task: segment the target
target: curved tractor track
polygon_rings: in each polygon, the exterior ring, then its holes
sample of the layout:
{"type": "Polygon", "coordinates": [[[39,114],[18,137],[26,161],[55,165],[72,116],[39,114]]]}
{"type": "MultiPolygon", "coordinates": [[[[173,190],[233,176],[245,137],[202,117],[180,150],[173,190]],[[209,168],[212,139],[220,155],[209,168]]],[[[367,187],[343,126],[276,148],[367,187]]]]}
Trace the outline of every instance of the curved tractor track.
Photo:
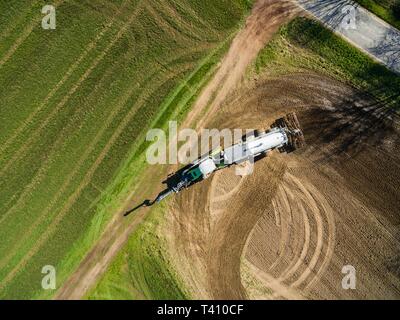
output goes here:
{"type": "Polygon", "coordinates": [[[400,203],[400,195],[397,182],[400,177],[399,160],[395,148],[399,141],[397,120],[389,116],[388,110],[365,98],[361,93],[334,80],[310,73],[300,73],[273,79],[260,79],[247,83],[230,97],[207,124],[207,127],[228,128],[265,128],[283,114],[296,110],[306,136],[307,147],[289,155],[275,153],[257,163],[253,174],[245,177],[235,176],[234,168],[219,172],[210,180],[180,194],[172,207],[167,232],[176,267],[197,298],[234,299],[384,298],[400,298],[400,277],[395,275],[399,254],[398,228],[400,219],[397,213],[400,203]],[[342,290],[342,266],[353,265],[357,273],[357,290],[342,290]]]}

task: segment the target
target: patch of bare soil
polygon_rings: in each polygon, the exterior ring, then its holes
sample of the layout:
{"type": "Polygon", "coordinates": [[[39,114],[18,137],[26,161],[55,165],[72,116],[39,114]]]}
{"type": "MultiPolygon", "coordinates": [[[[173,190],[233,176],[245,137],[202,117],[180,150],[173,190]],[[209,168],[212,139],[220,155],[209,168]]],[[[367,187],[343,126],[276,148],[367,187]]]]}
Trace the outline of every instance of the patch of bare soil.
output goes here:
{"type": "Polygon", "coordinates": [[[254,174],[246,177],[235,176],[234,169],[219,172],[209,180],[185,191],[177,197],[171,211],[166,229],[177,269],[196,298],[234,299],[252,298],[263,299],[400,298],[399,256],[400,195],[398,183],[400,176],[398,120],[392,112],[354,89],[328,78],[313,74],[296,74],[276,79],[262,79],[246,84],[228,99],[206,124],[210,128],[265,128],[277,118],[291,111],[296,111],[305,134],[307,147],[290,155],[276,153],[256,163],[254,174]],[[342,268],[347,264],[356,268],[356,290],[342,290],[342,268]]]}

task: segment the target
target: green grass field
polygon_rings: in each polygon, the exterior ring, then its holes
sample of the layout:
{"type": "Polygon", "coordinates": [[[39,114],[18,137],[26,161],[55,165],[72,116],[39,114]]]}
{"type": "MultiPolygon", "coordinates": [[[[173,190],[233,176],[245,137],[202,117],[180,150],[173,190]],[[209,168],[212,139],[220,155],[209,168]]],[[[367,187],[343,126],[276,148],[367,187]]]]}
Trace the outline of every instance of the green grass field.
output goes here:
{"type": "MultiPolygon", "coordinates": [[[[282,28],[259,54],[253,65],[249,68],[248,73],[250,78],[267,74],[273,77],[304,71],[312,71],[323,74],[360,89],[380,100],[385,100],[386,106],[398,109],[400,104],[400,77],[374,61],[366,55],[324,27],[316,21],[304,18],[296,18],[282,28]]],[[[107,271],[97,284],[87,295],[87,299],[177,299],[190,298],[190,292],[186,291],[185,285],[175,272],[174,266],[165,249],[165,240],[159,231],[168,207],[168,199],[162,204],[153,208],[145,224],[137,230],[114,260],[107,271]]],[[[250,278],[243,281],[251,281],[250,278]]]]}
{"type": "Polygon", "coordinates": [[[41,270],[44,265],[56,266],[58,288],[74,269],[87,251],[99,236],[103,228],[146,165],[143,160],[144,138],[148,128],[161,125],[170,118],[184,113],[212,73],[227,44],[251,5],[249,0],[164,1],[150,0],[64,0],[54,1],[57,8],[57,30],[42,30],[40,9],[46,1],[1,1],[0,5],[2,16],[0,23],[0,210],[0,298],[50,298],[55,292],[41,290],[41,270]]]}
{"type": "Polygon", "coordinates": [[[358,3],[375,14],[376,15],[390,24],[399,29],[400,29],[400,0],[378,0],[380,1],[372,0],[354,0],[358,3]]]}

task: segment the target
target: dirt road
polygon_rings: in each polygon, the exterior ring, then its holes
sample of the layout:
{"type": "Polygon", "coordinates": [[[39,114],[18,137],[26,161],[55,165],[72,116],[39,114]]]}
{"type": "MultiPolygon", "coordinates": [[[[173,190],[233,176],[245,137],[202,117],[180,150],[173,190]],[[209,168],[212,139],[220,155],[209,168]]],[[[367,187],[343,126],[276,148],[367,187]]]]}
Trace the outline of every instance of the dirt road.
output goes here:
{"type": "MultiPolygon", "coordinates": [[[[258,0],[246,22],[244,29],[236,36],[228,53],[221,63],[216,75],[206,87],[195,104],[184,125],[192,126],[196,123],[200,128],[204,118],[208,117],[237,85],[245,73],[247,67],[281,24],[294,13],[289,9],[295,6],[287,1],[258,0]]],[[[100,240],[82,262],[78,268],[57,292],[56,299],[81,299],[90,287],[95,284],[113,258],[149,210],[144,209],[141,214],[128,223],[121,218],[122,214],[133,205],[129,201],[121,212],[117,212],[115,217],[110,223],[100,240]]],[[[129,198],[147,198],[151,195],[155,196],[157,190],[151,187],[159,185],[159,181],[162,181],[163,174],[171,170],[167,168],[162,169],[158,168],[152,168],[145,174],[146,188],[134,191],[129,198]],[[148,182],[158,180],[153,184],[148,182]]]]}

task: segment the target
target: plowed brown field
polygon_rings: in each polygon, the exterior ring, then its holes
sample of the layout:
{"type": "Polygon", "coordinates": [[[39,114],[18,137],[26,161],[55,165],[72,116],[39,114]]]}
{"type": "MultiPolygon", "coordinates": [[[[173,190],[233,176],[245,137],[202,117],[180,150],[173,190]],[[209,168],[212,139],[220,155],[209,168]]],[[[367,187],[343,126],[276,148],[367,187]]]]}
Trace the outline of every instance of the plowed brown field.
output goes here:
{"type": "Polygon", "coordinates": [[[265,128],[274,120],[287,112],[296,111],[305,134],[307,147],[290,155],[276,153],[258,162],[252,175],[243,177],[235,175],[234,168],[219,172],[211,179],[183,192],[175,199],[166,231],[177,269],[191,289],[194,297],[223,299],[254,298],[268,299],[339,298],[400,298],[399,262],[400,258],[399,216],[400,196],[398,183],[400,176],[400,161],[396,148],[399,143],[398,124],[392,113],[353,89],[333,80],[314,74],[303,73],[272,79],[261,79],[246,84],[229,98],[209,119],[206,127],[229,128],[265,128]],[[347,264],[356,268],[356,290],[342,290],[342,268],[347,264]]]}

